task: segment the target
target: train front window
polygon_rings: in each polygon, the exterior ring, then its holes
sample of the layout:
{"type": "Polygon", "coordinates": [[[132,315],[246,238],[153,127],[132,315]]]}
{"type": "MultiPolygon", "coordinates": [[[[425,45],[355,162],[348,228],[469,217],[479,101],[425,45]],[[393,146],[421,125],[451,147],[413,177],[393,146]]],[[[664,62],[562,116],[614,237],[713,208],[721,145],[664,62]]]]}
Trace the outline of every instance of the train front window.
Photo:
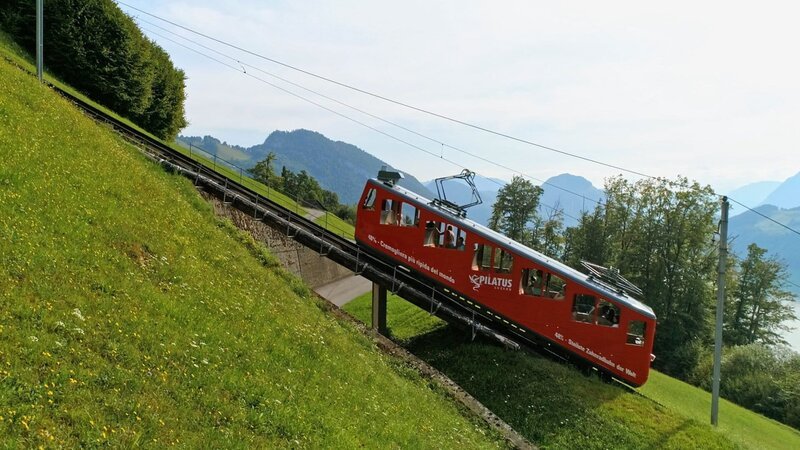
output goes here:
{"type": "Polygon", "coordinates": [[[472,270],[490,270],[492,266],[491,261],[493,251],[493,247],[487,245],[481,244],[475,244],[474,249],[473,261],[472,266],[472,270]]]}
{"type": "Polygon", "coordinates": [[[597,299],[595,296],[583,294],[575,294],[572,312],[572,319],[579,322],[594,323],[595,310],[597,299]]]}
{"type": "Polygon", "coordinates": [[[603,326],[613,327],[615,328],[619,326],[619,322],[620,312],[619,307],[605,300],[600,300],[598,308],[597,320],[596,323],[603,326]]]}
{"type": "Polygon", "coordinates": [[[377,196],[377,192],[375,188],[371,188],[368,192],[364,202],[362,206],[363,209],[373,210],[374,208],[374,204],[377,196]]]}
{"type": "Polygon", "coordinates": [[[639,346],[643,346],[645,342],[646,323],[642,321],[631,320],[628,325],[627,338],[626,343],[630,345],[639,346]]]}

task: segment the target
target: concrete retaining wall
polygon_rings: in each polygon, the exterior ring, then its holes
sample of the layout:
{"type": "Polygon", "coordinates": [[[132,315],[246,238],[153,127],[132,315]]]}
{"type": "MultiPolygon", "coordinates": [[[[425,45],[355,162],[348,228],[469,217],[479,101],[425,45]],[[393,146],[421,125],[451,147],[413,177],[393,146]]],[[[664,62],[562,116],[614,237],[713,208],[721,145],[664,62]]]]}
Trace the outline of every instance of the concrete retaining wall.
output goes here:
{"type": "Polygon", "coordinates": [[[203,197],[212,204],[215,212],[218,216],[230,219],[235,226],[249,233],[258,241],[264,243],[289,271],[301,277],[312,289],[352,275],[352,272],[335,263],[291,239],[284,232],[274,229],[231,207],[215,197],[202,193],[203,197]]]}

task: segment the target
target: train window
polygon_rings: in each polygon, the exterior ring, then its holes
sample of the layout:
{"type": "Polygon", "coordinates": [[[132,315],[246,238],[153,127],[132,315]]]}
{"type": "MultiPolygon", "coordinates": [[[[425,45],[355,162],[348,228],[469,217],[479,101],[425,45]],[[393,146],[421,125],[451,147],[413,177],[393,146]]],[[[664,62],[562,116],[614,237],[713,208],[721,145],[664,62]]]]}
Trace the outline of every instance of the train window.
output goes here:
{"type": "Polygon", "coordinates": [[[629,322],[628,327],[627,335],[627,339],[626,343],[632,345],[639,346],[643,346],[645,342],[646,323],[642,321],[636,321],[634,320],[629,322]]]}
{"type": "Polygon", "coordinates": [[[452,249],[456,249],[456,236],[458,232],[458,229],[452,225],[447,224],[444,228],[440,236],[440,246],[444,248],[452,249]]]}
{"type": "Polygon", "coordinates": [[[545,287],[544,291],[547,297],[558,300],[565,298],[566,283],[563,279],[554,274],[548,273],[545,278],[545,287]]]}
{"type": "Polygon", "coordinates": [[[403,202],[401,208],[401,216],[402,218],[401,225],[406,226],[418,226],[419,222],[419,210],[411,204],[403,202]]]}
{"type": "Polygon", "coordinates": [[[601,299],[599,303],[596,323],[599,325],[618,328],[619,324],[619,313],[620,315],[619,307],[605,300],[601,299]]]}
{"type": "Polygon", "coordinates": [[[458,250],[462,251],[465,249],[467,242],[467,235],[465,231],[463,230],[457,230],[456,228],[456,241],[455,248],[458,250]]]}
{"type": "Polygon", "coordinates": [[[396,216],[393,212],[394,206],[394,201],[390,199],[384,199],[382,202],[380,221],[381,224],[386,224],[391,225],[396,223],[396,216]]]}
{"type": "Polygon", "coordinates": [[[487,270],[491,269],[491,259],[492,255],[493,247],[487,245],[481,244],[475,244],[474,249],[473,261],[472,266],[472,270],[487,270]]]}
{"type": "Polygon", "coordinates": [[[428,221],[425,228],[424,246],[431,247],[439,247],[454,248],[455,242],[455,237],[456,233],[453,226],[445,223],[446,222],[428,221]]]}
{"type": "Polygon", "coordinates": [[[496,272],[501,273],[510,273],[512,266],[513,262],[513,258],[512,254],[506,251],[501,248],[495,248],[494,255],[494,264],[493,266],[496,272]]]}
{"type": "Polygon", "coordinates": [[[376,199],[377,195],[377,192],[375,188],[371,188],[368,192],[362,207],[364,209],[374,210],[374,203],[376,199]]]}
{"type": "Polygon", "coordinates": [[[595,296],[583,294],[575,294],[572,312],[572,320],[580,322],[592,323],[594,322],[593,318],[595,314],[595,308],[597,300],[595,296]]]}
{"type": "Polygon", "coordinates": [[[402,218],[401,215],[401,202],[390,199],[384,199],[382,203],[380,222],[381,224],[390,225],[401,225],[402,218]]]}
{"type": "Polygon", "coordinates": [[[538,269],[524,269],[522,272],[522,277],[520,287],[520,294],[536,296],[542,296],[542,285],[544,281],[543,271],[538,269]]]}

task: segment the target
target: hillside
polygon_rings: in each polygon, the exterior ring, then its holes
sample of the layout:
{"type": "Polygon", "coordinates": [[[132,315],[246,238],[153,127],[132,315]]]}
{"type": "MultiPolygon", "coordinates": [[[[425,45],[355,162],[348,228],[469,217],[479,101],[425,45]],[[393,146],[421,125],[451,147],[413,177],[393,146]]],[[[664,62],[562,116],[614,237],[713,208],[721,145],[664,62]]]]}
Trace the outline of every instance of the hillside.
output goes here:
{"type": "Polygon", "coordinates": [[[772,205],[782,208],[793,208],[800,207],[800,172],[799,172],[783,182],[763,200],[763,204],[772,205]]]}
{"type": "MultiPolygon", "coordinates": [[[[337,193],[342,203],[349,204],[356,204],[363,189],[365,180],[376,176],[381,166],[392,166],[353,145],[339,141],[334,141],[316,132],[301,129],[289,132],[285,131],[274,131],[267,138],[264,143],[247,148],[227,145],[214,138],[208,136],[204,137],[180,136],[181,141],[199,146],[205,150],[224,158],[232,158],[232,162],[246,168],[254,165],[265,158],[269,152],[274,152],[277,156],[274,166],[277,173],[284,166],[295,172],[305,170],[315,178],[323,188],[337,193]]],[[[405,178],[400,184],[405,187],[426,196],[432,195],[413,175],[405,174],[405,178]]]]}
{"type": "MultiPolygon", "coordinates": [[[[388,300],[388,326],[394,338],[402,342],[413,352],[449,376],[532,442],[544,448],[564,449],[585,448],[704,448],[792,449],[800,447],[800,432],[784,425],[737,406],[723,399],[720,403],[720,424],[717,430],[708,424],[710,397],[708,393],[654,371],[645,385],[640,389],[648,398],[587,376],[568,366],[534,354],[510,351],[479,340],[471,342],[469,332],[453,329],[434,317],[391,294],[388,300]]],[[[370,298],[368,294],[345,305],[345,309],[368,323],[370,319],[370,298]]]]}
{"type": "MultiPolygon", "coordinates": [[[[772,193],[781,183],[777,181],[763,181],[751,183],[733,190],[729,192],[728,196],[748,206],[753,207],[761,205],[768,195],[772,193]]],[[[730,212],[732,217],[745,211],[745,208],[736,208],[730,212]]]]}
{"type": "Polygon", "coordinates": [[[188,180],[166,173],[104,127],[94,124],[28,74],[0,58],[0,232],[0,403],[0,435],[5,448],[151,447],[180,446],[191,448],[360,447],[495,447],[503,445],[481,424],[465,417],[458,407],[414,373],[378,352],[368,339],[321,311],[303,284],[286,273],[264,249],[231,226],[217,220],[188,180]]]}
{"type": "MultiPolygon", "coordinates": [[[[729,227],[729,236],[733,239],[732,248],[739,256],[745,256],[749,243],[754,243],[768,250],[770,254],[777,255],[786,262],[790,273],[790,281],[800,286],[800,237],[785,228],[766,219],[755,212],[747,211],[730,218],[729,227]]],[[[757,212],[795,229],[800,229],[800,207],[789,209],[783,209],[770,205],[765,205],[755,208],[757,212]]],[[[800,297],[800,288],[794,285],[790,285],[785,287],[794,292],[800,297]]]]}

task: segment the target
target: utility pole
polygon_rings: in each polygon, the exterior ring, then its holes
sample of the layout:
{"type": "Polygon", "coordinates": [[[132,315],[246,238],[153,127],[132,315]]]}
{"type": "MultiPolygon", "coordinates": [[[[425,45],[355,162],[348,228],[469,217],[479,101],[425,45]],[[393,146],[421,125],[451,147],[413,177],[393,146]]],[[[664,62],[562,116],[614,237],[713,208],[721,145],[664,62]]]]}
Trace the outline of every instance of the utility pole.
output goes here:
{"type": "Polygon", "coordinates": [[[725,283],[727,256],[728,252],[727,243],[728,219],[729,202],[726,196],[722,196],[721,214],[719,230],[720,237],[717,288],[716,326],[715,335],[714,364],[713,368],[712,389],[711,424],[717,427],[718,421],[718,414],[719,392],[721,365],[722,336],[723,320],[723,312],[725,293],[725,283]]]}
{"type": "Polygon", "coordinates": [[[44,5],[43,4],[44,0],[37,0],[36,7],[36,50],[37,72],[38,79],[41,83],[43,80],[43,9],[44,5]]]}

